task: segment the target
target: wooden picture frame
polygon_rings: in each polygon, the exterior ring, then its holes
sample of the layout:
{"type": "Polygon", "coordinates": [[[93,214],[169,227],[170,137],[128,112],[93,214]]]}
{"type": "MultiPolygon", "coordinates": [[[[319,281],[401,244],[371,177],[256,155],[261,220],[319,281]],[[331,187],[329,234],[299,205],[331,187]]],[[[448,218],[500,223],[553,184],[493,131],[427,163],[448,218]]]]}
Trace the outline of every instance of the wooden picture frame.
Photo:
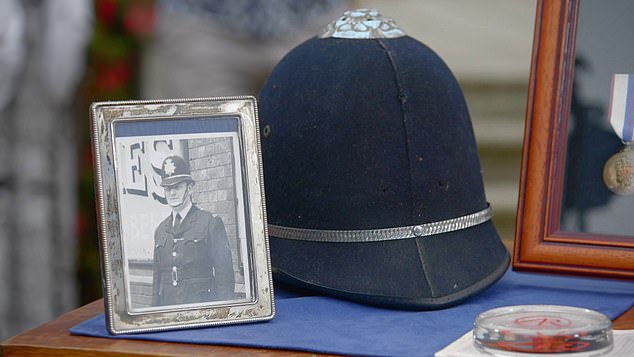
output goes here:
{"type": "MultiPolygon", "coordinates": [[[[630,279],[634,279],[634,223],[631,224],[630,234],[606,234],[593,232],[566,230],[561,227],[563,198],[565,189],[564,184],[567,168],[566,157],[572,96],[575,67],[575,59],[581,0],[538,0],[527,110],[513,262],[514,270],[560,273],[578,275],[630,279]]],[[[579,195],[591,195],[591,192],[573,192],[579,195]]],[[[634,213],[630,213],[630,218],[634,221],[634,213]]]]}
{"type": "Polygon", "coordinates": [[[237,97],[109,102],[93,103],[90,109],[94,150],[103,285],[107,328],[113,334],[134,333],[271,320],[275,313],[267,228],[257,111],[255,97],[237,97]]]}

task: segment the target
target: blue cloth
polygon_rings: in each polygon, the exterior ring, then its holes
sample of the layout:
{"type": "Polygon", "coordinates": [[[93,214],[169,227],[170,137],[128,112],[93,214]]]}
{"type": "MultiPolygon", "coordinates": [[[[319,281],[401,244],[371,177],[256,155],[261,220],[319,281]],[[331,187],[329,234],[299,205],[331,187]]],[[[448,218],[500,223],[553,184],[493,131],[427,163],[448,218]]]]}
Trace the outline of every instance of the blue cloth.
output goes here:
{"type": "Polygon", "coordinates": [[[495,307],[526,304],[551,304],[584,307],[602,312],[613,320],[634,304],[634,283],[629,282],[520,273],[509,271],[501,280],[489,289],[457,306],[441,310],[420,312],[383,309],[358,304],[323,296],[307,296],[300,291],[291,291],[279,289],[276,293],[276,317],[271,321],[262,323],[181,330],[168,332],[113,336],[107,332],[103,314],[70,328],[71,334],[103,337],[207,344],[230,345],[353,355],[430,356],[470,330],[475,317],[481,312],[495,307]]]}

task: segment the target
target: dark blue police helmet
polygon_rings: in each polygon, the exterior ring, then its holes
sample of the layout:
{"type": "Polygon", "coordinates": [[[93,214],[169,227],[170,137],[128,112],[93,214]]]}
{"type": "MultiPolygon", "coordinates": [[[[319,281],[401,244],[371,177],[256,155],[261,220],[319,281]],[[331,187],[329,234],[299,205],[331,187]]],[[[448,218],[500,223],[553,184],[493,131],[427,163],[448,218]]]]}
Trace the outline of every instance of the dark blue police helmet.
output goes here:
{"type": "Polygon", "coordinates": [[[326,28],[321,36],[310,39],[289,52],[271,73],[259,95],[263,156],[273,273],[278,280],[367,304],[406,309],[433,309],[453,305],[491,285],[506,271],[510,259],[491,220],[491,209],[485,198],[479,160],[468,109],[457,81],[441,58],[425,45],[404,34],[392,20],[381,16],[374,10],[348,11],[338,20],[326,28]]]}

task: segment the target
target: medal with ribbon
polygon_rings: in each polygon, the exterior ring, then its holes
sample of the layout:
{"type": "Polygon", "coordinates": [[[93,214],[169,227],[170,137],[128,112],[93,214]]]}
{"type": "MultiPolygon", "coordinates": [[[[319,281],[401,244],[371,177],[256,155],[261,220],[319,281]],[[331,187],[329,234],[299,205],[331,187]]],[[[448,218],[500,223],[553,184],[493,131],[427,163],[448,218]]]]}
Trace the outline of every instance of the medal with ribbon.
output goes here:
{"type": "Polygon", "coordinates": [[[617,194],[622,195],[629,195],[634,194],[634,152],[632,144],[634,140],[634,74],[614,74],[612,80],[612,88],[610,100],[609,115],[610,124],[625,146],[621,151],[611,157],[604,166],[603,173],[603,180],[608,189],[617,194]]]}

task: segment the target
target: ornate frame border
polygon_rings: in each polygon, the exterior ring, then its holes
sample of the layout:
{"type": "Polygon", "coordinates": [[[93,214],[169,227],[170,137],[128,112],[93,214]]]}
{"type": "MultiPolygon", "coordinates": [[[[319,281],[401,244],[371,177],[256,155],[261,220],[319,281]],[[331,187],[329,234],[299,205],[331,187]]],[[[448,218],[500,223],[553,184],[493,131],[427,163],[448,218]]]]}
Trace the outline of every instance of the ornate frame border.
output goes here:
{"type": "Polygon", "coordinates": [[[90,110],[92,128],[93,152],[95,160],[97,212],[99,224],[103,287],[107,326],[112,334],[134,333],[257,321],[273,319],[275,313],[268,238],[259,129],[256,100],[249,96],[110,102],[92,103],[90,110]],[[240,154],[242,158],[243,191],[246,197],[245,210],[247,235],[250,240],[250,256],[253,291],[252,298],[249,302],[239,301],[192,308],[166,309],[139,314],[128,311],[126,300],[125,265],[123,259],[123,240],[121,236],[119,194],[117,187],[114,145],[113,123],[121,120],[136,121],[168,119],[172,120],[206,118],[216,116],[236,116],[239,120],[240,154]]]}

